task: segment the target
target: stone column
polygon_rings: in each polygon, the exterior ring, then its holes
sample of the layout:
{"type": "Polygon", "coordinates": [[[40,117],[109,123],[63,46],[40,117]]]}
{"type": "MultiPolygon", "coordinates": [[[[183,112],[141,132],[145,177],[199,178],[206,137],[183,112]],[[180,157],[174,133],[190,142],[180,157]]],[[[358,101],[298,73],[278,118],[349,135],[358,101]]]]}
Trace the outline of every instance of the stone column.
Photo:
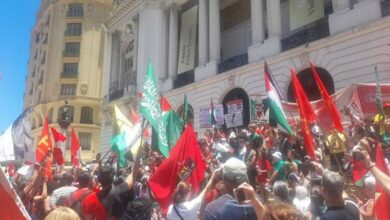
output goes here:
{"type": "Polygon", "coordinates": [[[198,59],[199,65],[205,65],[208,61],[209,59],[208,54],[209,56],[208,49],[208,13],[207,0],[199,0],[199,16],[198,20],[199,24],[199,57],[198,59]]]}
{"type": "Polygon", "coordinates": [[[264,30],[264,25],[263,0],[251,0],[251,17],[252,37],[252,45],[256,44],[261,43],[263,42],[265,37],[264,30]]]}
{"type": "Polygon", "coordinates": [[[221,40],[220,19],[220,15],[219,0],[209,0],[209,25],[209,31],[210,35],[209,39],[210,53],[210,61],[215,61],[219,62],[221,57],[221,40]]]}
{"type": "Polygon", "coordinates": [[[332,4],[334,12],[336,12],[350,7],[350,0],[332,0],[332,4]]]}
{"type": "Polygon", "coordinates": [[[169,75],[173,80],[176,76],[177,72],[177,68],[178,48],[178,11],[177,6],[173,4],[170,8],[169,23],[169,62],[168,71],[169,75]]]}
{"type": "Polygon", "coordinates": [[[268,30],[268,34],[269,38],[275,37],[277,36],[281,36],[282,32],[281,21],[281,9],[280,0],[267,0],[267,12],[268,30]]]}

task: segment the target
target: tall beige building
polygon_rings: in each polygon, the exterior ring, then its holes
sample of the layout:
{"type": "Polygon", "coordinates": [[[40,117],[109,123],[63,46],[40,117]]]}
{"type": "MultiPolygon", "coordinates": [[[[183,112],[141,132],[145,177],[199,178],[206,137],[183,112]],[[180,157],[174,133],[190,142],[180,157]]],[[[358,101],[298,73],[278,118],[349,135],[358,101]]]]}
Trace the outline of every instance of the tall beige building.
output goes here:
{"type": "Polygon", "coordinates": [[[91,160],[98,151],[100,144],[100,115],[99,108],[101,104],[102,92],[103,55],[105,36],[102,24],[108,17],[112,6],[111,0],[41,0],[41,5],[36,18],[36,23],[31,32],[31,41],[29,65],[26,81],[26,89],[24,99],[24,109],[31,107],[32,111],[30,117],[35,147],[40,135],[45,117],[49,120],[50,126],[59,129],[58,121],[60,109],[64,104],[64,100],[68,100],[72,116],[72,122],[67,131],[62,130],[67,136],[65,160],[69,162],[69,150],[71,135],[71,128],[74,128],[78,136],[81,147],[81,158],[85,161],[91,160]]]}

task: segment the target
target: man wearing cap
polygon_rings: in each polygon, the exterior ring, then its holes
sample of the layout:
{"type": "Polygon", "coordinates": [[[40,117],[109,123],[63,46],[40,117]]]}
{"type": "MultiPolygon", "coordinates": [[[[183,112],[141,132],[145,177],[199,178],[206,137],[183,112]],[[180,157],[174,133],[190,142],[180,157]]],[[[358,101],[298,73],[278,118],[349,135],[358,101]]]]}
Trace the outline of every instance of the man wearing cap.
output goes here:
{"type": "Polygon", "coordinates": [[[284,181],[286,176],[285,167],[285,162],[282,157],[282,153],[277,151],[272,154],[273,161],[274,165],[274,172],[270,178],[269,182],[271,183],[279,180],[284,181]]]}
{"type": "Polygon", "coordinates": [[[241,197],[239,194],[243,195],[238,191],[234,190],[241,184],[248,181],[247,172],[247,168],[244,162],[236,158],[229,158],[223,166],[222,175],[223,181],[225,188],[225,194],[221,196],[216,200],[210,203],[206,206],[205,211],[204,220],[228,220],[239,219],[256,220],[257,218],[254,209],[252,205],[244,204],[244,201],[240,201],[246,199],[241,197]]]}

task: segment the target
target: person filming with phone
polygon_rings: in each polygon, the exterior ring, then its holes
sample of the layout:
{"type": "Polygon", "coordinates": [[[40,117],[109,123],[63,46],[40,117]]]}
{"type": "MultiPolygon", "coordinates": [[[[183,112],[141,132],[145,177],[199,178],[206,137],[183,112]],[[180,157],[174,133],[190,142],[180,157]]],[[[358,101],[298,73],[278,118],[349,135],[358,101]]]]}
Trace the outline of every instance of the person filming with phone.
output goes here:
{"type": "Polygon", "coordinates": [[[204,220],[232,220],[236,219],[253,220],[257,219],[255,211],[253,205],[246,202],[247,199],[245,195],[244,190],[237,188],[243,183],[248,182],[247,171],[247,167],[244,162],[236,158],[229,158],[224,164],[222,170],[222,177],[225,188],[225,194],[221,196],[217,199],[206,206],[205,211],[204,220]]]}

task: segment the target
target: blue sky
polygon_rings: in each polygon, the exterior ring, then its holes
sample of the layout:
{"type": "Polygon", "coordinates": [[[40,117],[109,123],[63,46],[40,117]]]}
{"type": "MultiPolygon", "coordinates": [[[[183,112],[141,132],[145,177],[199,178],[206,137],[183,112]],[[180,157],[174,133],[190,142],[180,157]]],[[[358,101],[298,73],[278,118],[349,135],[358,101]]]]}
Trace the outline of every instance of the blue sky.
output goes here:
{"type": "Polygon", "coordinates": [[[35,16],[39,6],[40,0],[24,0],[20,1],[10,0],[2,0],[0,10],[0,133],[8,127],[18,116],[22,112],[23,104],[23,96],[25,89],[25,78],[27,73],[28,67],[30,36],[30,32],[35,22],[35,16]]]}

